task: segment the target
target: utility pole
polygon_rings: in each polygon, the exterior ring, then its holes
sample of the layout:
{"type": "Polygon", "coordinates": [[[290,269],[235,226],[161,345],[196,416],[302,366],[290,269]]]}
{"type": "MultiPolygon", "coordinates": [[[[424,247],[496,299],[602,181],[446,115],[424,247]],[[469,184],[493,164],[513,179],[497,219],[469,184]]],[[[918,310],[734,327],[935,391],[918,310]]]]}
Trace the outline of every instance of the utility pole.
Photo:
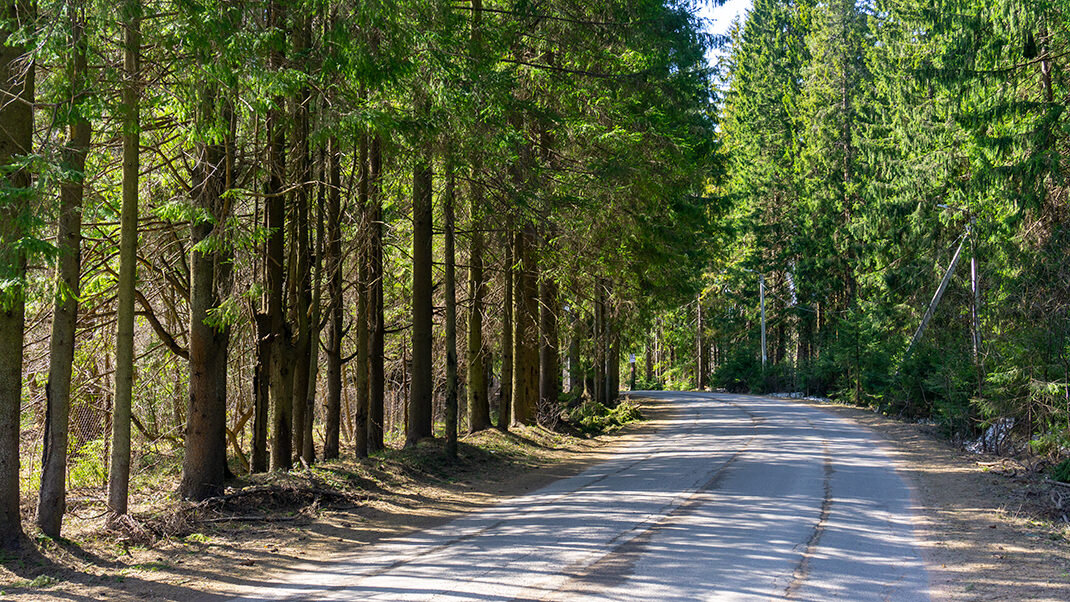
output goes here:
{"type": "Polygon", "coordinates": [[[977,395],[980,396],[984,378],[984,373],[980,356],[982,340],[979,318],[980,306],[980,296],[977,251],[976,216],[968,209],[939,204],[938,207],[957,211],[967,216],[968,222],[965,236],[970,238],[970,253],[971,321],[971,333],[972,353],[976,371],[977,385],[977,395]]]}
{"type": "MultiPolygon", "coordinates": [[[[766,367],[767,361],[766,332],[766,325],[764,283],[764,273],[759,272],[759,289],[760,305],[761,327],[761,343],[762,361],[763,373],[766,367]]],[[[747,268],[740,268],[747,272],[754,273],[756,271],[747,268]]]]}
{"type": "Polygon", "coordinates": [[[763,372],[765,370],[767,362],[766,331],[765,297],[764,292],[764,274],[760,273],[759,278],[760,305],[761,321],[761,339],[762,361],[763,372]]]}
{"type": "Polygon", "coordinates": [[[981,333],[979,321],[980,293],[979,289],[976,241],[976,217],[970,214],[969,231],[971,238],[971,279],[972,305],[971,309],[972,329],[973,357],[977,373],[978,396],[980,396],[983,382],[983,370],[980,357],[981,345],[981,333]]]}
{"type": "Polygon", "coordinates": [[[944,293],[958,263],[962,248],[966,241],[965,236],[968,236],[968,231],[958,246],[953,256],[950,264],[920,324],[913,337],[903,358],[900,363],[901,366],[905,363],[912,353],[913,349],[920,340],[944,293]]]}

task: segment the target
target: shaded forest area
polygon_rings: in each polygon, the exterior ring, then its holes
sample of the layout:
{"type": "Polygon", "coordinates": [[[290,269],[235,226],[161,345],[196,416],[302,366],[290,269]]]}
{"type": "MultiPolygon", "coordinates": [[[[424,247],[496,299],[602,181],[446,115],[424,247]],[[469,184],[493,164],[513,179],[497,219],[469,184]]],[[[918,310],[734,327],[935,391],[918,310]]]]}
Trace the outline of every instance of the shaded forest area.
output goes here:
{"type": "Polygon", "coordinates": [[[443,437],[445,454],[456,454],[459,433],[555,421],[576,402],[610,404],[620,388],[622,351],[642,345],[654,314],[680,305],[697,291],[717,205],[707,191],[718,164],[707,47],[689,2],[456,1],[210,0],[3,0],[0,4],[0,178],[0,547],[15,548],[24,541],[23,514],[48,536],[59,537],[69,491],[106,491],[110,518],[125,515],[132,485],[197,501],[221,494],[227,474],[274,471],[443,437]]]}
{"type": "Polygon", "coordinates": [[[1070,47],[1070,4],[1041,0],[756,0],[746,19],[731,30],[722,64],[721,136],[728,174],[715,188],[730,209],[718,227],[702,292],[689,306],[658,316],[661,345],[677,354],[662,374],[671,386],[710,386],[753,392],[793,391],[866,405],[890,414],[935,421],[948,434],[968,440],[995,426],[983,442],[991,451],[1027,451],[1058,461],[1070,448],[1070,209],[1066,171],[1070,149],[1067,58],[1070,47]]]}

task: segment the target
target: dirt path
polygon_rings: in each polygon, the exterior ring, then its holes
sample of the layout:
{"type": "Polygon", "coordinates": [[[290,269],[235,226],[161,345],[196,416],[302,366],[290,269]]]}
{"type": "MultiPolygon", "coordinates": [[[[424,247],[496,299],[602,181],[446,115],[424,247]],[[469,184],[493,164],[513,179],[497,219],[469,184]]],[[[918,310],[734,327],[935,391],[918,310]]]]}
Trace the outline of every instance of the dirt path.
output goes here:
{"type": "MultiPolygon", "coordinates": [[[[507,462],[492,461],[476,454],[462,470],[397,466],[385,461],[362,468],[362,486],[369,494],[346,503],[317,503],[294,510],[251,506],[248,518],[269,515],[272,521],[246,520],[232,513],[228,520],[202,524],[193,532],[145,547],[133,539],[92,536],[93,508],[75,508],[77,514],[89,517],[83,526],[70,529],[74,543],[43,543],[44,555],[0,558],[0,592],[3,600],[219,600],[229,593],[303,562],[328,559],[386,537],[442,524],[460,515],[534,489],[610,457],[617,446],[654,433],[669,411],[662,405],[646,406],[649,420],[615,435],[594,440],[556,439],[544,433],[532,433],[523,454],[491,435],[469,439],[469,443],[514,454],[507,462]]],[[[936,436],[932,428],[898,421],[855,408],[826,404],[813,404],[874,429],[901,462],[900,471],[912,484],[923,523],[916,526],[931,573],[934,600],[1070,600],[1070,535],[1052,501],[1061,493],[1070,507],[1070,491],[1044,484],[1014,463],[960,452],[936,436]]],[[[337,466],[340,473],[354,467],[344,464],[337,466]]]]}

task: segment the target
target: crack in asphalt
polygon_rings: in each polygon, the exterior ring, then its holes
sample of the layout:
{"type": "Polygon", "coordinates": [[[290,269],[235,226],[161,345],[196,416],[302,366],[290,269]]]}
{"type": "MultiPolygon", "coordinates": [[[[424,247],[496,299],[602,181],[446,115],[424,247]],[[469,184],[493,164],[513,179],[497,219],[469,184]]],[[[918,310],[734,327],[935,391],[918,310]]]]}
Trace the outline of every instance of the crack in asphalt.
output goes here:
{"type": "Polygon", "coordinates": [[[824,493],[819,517],[810,536],[806,542],[802,556],[793,573],[793,578],[784,591],[784,597],[790,599],[795,596],[809,575],[810,567],[810,561],[820,543],[821,538],[825,531],[832,504],[831,485],[831,478],[834,471],[828,441],[824,439],[823,443],[824,457],[823,465],[824,473],[824,481],[823,485],[824,493]]]}

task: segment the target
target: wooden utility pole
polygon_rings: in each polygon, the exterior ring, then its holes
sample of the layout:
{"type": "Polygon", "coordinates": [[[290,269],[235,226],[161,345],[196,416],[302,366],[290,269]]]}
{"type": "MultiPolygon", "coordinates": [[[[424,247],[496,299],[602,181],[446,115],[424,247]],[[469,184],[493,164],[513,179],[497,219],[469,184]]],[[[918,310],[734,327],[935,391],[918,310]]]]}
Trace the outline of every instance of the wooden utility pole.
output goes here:
{"type": "Polygon", "coordinates": [[[759,273],[759,280],[760,307],[761,321],[761,348],[763,373],[766,367],[767,361],[766,328],[765,295],[764,274],[759,273]]]}
{"type": "Polygon", "coordinates": [[[967,233],[962,238],[953,256],[950,264],[918,328],[912,338],[901,364],[905,363],[912,353],[916,345],[921,339],[928,324],[934,313],[936,308],[940,301],[953,274],[959,260],[963,246],[966,241],[967,233]]]}
{"type": "Polygon", "coordinates": [[[976,217],[971,215],[969,225],[969,235],[971,239],[971,284],[972,300],[971,309],[973,358],[977,374],[977,396],[981,395],[984,377],[984,372],[980,356],[982,340],[979,319],[980,299],[977,254],[976,217]]]}

